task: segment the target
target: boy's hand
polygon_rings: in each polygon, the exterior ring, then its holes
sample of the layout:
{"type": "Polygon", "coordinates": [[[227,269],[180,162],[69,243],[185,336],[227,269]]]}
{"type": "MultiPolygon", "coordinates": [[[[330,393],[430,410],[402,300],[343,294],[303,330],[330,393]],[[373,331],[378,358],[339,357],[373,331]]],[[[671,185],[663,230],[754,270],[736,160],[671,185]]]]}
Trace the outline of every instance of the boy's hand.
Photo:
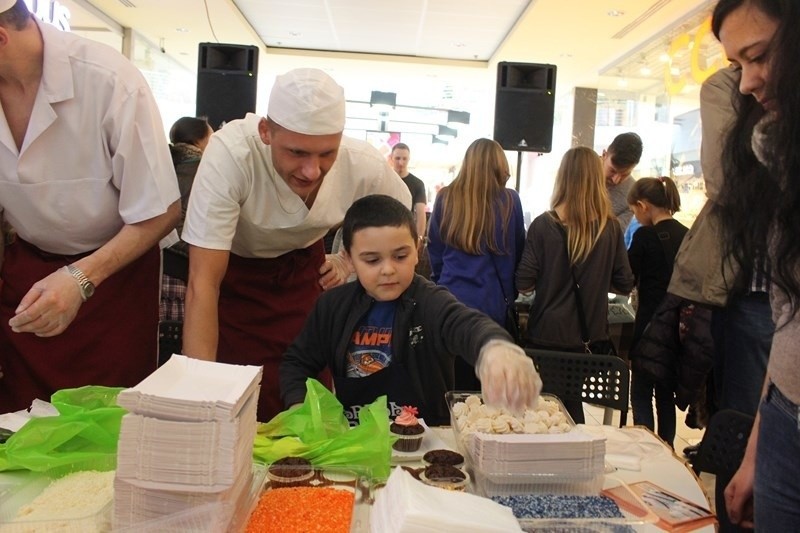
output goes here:
{"type": "Polygon", "coordinates": [[[483,399],[486,404],[505,407],[514,412],[521,412],[527,407],[534,407],[542,387],[541,379],[534,367],[533,362],[520,347],[507,341],[498,339],[490,341],[482,348],[475,367],[477,377],[481,380],[483,399]]]}

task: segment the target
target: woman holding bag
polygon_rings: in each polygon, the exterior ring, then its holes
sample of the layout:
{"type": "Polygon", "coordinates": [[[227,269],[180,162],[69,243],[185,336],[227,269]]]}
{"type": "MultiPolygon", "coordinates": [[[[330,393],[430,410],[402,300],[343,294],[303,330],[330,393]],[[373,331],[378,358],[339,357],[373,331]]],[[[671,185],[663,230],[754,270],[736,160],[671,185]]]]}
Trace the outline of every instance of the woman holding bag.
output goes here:
{"type": "MultiPolygon", "coordinates": [[[[522,258],[516,274],[516,283],[522,293],[536,290],[529,317],[526,334],[527,346],[557,351],[607,353],[611,351],[607,324],[608,302],[607,293],[628,294],[634,283],[620,227],[611,210],[600,157],[590,148],[578,147],[566,151],[557,174],[550,210],[537,217],[529,227],[522,258]]],[[[564,402],[575,423],[583,423],[584,417],[581,402],[564,402]]]]}
{"type": "MultiPolygon", "coordinates": [[[[524,221],[520,199],[516,191],[505,187],[510,175],[508,162],[501,146],[493,140],[482,138],[473,142],[467,150],[461,168],[454,181],[437,194],[429,226],[428,250],[432,272],[431,281],[448,288],[462,303],[486,314],[504,327],[509,310],[516,299],[517,293],[514,283],[514,274],[522,253],[525,238],[524,221]]],[[[473,368],[456,358],[455,375],[455,388],[461,390],[481,390],[473,368]]]]}

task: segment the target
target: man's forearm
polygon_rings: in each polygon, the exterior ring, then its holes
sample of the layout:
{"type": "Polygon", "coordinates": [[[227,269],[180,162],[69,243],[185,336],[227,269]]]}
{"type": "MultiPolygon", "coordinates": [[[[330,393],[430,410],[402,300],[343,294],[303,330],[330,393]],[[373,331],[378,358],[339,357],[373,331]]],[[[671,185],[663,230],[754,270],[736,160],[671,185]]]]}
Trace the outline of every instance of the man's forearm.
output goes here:
{"type": "Polygon", "coordinates": [[[415,204],[415,210],[417,230],[418,234],[421,238],[426,236],[426,228],[427,222],[426,217],[425,204],[415,204]]]}
{"type": "Polygon", "coordinates": [[[193,287],[191,281],[187,289],[185,316],[183,332],[183,354],[194,358],[211,361],[215,361],[218,342],[218,291],[198,289],[193,287]]]}
{"type": "Polygon", "coordinates": [[[154,246],[174,228],[179,221],[180,213],[180,201],[178,200],[169,206],[167,212],[158,216],[138,223],[125,225],[112,239],[93,253],[75,262],[76,266],[89,278],[95,286],[101,285],[103,281],[141,256],[154,246]]]}

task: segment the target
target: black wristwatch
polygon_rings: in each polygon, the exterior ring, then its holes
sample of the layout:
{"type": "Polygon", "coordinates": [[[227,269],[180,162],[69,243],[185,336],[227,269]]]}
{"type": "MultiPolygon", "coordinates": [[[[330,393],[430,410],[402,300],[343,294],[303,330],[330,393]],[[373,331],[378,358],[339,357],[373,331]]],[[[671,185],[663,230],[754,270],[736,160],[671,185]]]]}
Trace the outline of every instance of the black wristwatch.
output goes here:
{"type": "Polygon", "coordinates": [[[94,285],[83,272],[83,271],[71,264],[66,267],[69,273],[77,280],[81,294],[82,299],[85,303],[95,292],[95,287],[94,285]]]}

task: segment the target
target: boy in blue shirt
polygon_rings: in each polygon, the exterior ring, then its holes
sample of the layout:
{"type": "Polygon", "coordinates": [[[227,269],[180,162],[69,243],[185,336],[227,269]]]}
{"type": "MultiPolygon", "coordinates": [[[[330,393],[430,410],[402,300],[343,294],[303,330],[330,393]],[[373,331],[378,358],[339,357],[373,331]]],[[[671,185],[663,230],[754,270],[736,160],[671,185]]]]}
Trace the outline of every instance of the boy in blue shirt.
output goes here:
{"type": "Polygon", "coordinates": [[[397,200],[383,195],[372,195],[357,200],[346,213],[343,225],[343,242],[346,258],[359,280],[330,290],[320,296],[302,331],[285,353],[280,368],[281,399],[286,407],[302,402],[305,394],[305,381],[327,367],[334,377],[335,392],[351,422],[357,420],[358,410],[383,394],[387,395],[392,416],[398,414],[401,405],[414,405],[429,425],[449,424],[449,415],[443,394],[454,387],[453,362],[457,354],[476,367],[486,402],[519,411],[534,404],[541,388],[541,382],[531,360],[502,327],[483,314],[463,305],[445,289],[435,285],[413,272],[417,262],[417,233],[411,212],[397,200]]]}

